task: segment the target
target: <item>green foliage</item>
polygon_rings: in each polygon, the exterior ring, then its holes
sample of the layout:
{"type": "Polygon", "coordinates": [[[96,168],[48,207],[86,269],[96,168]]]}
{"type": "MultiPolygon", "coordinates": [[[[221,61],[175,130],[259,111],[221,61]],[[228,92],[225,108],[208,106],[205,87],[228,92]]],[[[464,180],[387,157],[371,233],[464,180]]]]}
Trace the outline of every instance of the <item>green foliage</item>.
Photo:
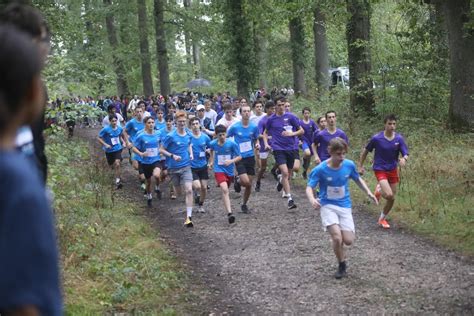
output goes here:
{"type": "Polygon", "coordinates": [[[47,146],[47,152],[50,163],[50,171],[49,184],[55,194],[55,210],[62,262],[66,308],[66,315],[85,315],[109,313],[113,311],[170,314],[184,309],[177,304],[183,295],[184,277],[175,261],[156,239],[156,233],[136,207],[124,199],[120,193],[113,188],[113,176],[101,159],[90,155],[88,145],[81,141],[67,142],[57,135],[47,146]]]}

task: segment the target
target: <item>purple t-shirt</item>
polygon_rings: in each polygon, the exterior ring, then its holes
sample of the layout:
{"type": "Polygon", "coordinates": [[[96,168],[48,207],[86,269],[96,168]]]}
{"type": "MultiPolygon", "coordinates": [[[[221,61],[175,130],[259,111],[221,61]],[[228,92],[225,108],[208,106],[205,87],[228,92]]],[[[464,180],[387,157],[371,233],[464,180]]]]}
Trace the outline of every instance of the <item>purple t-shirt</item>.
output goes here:
{"type": "Polygon", "coordinates": [[[396,169],[399,155],[401,152],[402,156],[408,155],[408,148],[403,137],[400,134],[396,133],[393,139],[389,141],[384,135],[383,131],[374,135],[370,140],[366,147],[367,151],[371,152],[375,149],[373,168],[373,170],[382,171],[390,171],[396,169]]]}
{"type": "Polygon", "coordinates": [[[313,135],[316,130],[318,130],[318,128],[314,120],[310,119],[308,123],[305,123],[304,120],[300,120],[300,124],[304,131],[304,133],[301,137],[301,140],[305,142],[310,146],[313,142],[313,135]]]}
{"type": "Polygon", "coordinates": [[[300,127],[299,120],[294,114],[286,112],[280,116],[275,114],[271,115],[268,119],[266,123],[265,128],[267,131],[268,135],[272,136],[272,146],[271,144],[273,150],[294,150],[297,143],[297,136],[288,137],[290,136],[283,136],[282,133],[286,130],[296,132],[300,127]]]}
{"type": "Polygon", "coordinates": [[[329,133],[329,132],[326,128],[315,135],[314,142],[317,148],[317,153],[321,161],[323,161],[327,160],[330,156],[328,149],[329,142],[334,138],[339,137],[343,139],[349,144],[349,142],[348,138],[344,132],[340,129],[336,129],[335,133],[333,134],[329,133]]]}

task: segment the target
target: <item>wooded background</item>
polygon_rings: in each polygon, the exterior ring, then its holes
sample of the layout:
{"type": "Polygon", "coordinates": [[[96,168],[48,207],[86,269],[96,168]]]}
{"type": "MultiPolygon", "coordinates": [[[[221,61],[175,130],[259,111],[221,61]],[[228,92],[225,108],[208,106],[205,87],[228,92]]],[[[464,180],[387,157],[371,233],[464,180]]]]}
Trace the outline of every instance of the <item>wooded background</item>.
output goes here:
{"type": "Polygon", "coordinates": [[[348,66],[350,73],[350,105],[354,113],[372,114],[380,107],[402,109],[407,115],[444,121],[452,128],[474,127],[474,36],[473,6],[471,0],[398,0],[394,1],[374,0],[319,1],[301,0],[149,0],[123,1],[101,0],[32,0],[24,1],[37,7],[45,14],[53,34],[51,55],[45,74],[51,96],[83,95],[123,95],[160,93],[166,95],[184,90],[186,81],[202,77],[210,80],[214,85],[205,92],[229,91],[235,95],[248,96],[250,92],[263,87],[268,91],[275,87],[292,87],[299,97],[317,98],[329,92],[328,67],[348,66]]]}

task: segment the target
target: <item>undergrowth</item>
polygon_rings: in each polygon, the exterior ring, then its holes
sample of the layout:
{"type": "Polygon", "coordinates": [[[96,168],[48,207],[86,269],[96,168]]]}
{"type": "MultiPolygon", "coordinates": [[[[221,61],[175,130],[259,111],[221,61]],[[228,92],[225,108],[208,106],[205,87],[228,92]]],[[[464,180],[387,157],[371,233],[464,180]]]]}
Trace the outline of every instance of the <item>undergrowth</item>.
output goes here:
{"type": "Polygon", "coordinates": [[[111,185],[113,177],[103,163],[92,158],[86,143],[82,141],[67,142],[62,137],[52,136],[47,147],[47,152],[50,163],[50,172],[49,183],[55,195],[54,205],[62,262],[66,315],[85,315],[123,312],[167,315],[182,313],[177,302],[184,296],[185,277],[177,263],[157,239],[157,234],[137,208],[120,196],[120,191],[116,191],[111,185]]]}

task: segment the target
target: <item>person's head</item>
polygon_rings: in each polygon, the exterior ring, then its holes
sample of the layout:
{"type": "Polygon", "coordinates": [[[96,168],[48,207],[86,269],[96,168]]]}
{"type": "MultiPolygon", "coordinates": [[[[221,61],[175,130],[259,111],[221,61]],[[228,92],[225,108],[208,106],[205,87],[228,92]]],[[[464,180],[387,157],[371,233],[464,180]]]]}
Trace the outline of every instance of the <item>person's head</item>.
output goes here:
{"type": "Polygon", "coordinates": [[[275,111],[275,103],[272,101],[270,100],[265,103],[265,111],[267,115],[272,115],[275,111]]]}
{"type": "Polygon", "coordinates": [[[185,126],[186,128],[187,120],[187,115],[185,111],[178,111],[176,114],[175,119],[177,127],[180,130],[184,130],[185,126]]]}
{"type": "Polygon", "coordinates": [[[277,115],[281,115],[285,112],[285,108],[286,98],[282,97],[280,97],[276,99],[275,106],[275,112],[277,115]]]}
{"type": "Polygon", "coordinates": [[[138,121],[140,121],[142,119],[143,115],[143,109],[140,107],[136,107],[135,110],[135,116],[138,121]]]}
{"type": "Polygon", "coordinates": [[[336,125],[336,120],[337,122],[336,116],[336,112],[332,110],[326,112],[325,116],[327,124],[327,126],[331,127],[335,127],[336,125]]]}
{"type": "Polygon", "coordinates": [[[254,101],[253,106],[256,115],[259,116],[262,114],[263,110],[263,101],[260,99],[256,99],[258,100],[254,101]]]}
{"type": "Polygon", "coordinates": [[[285,112],[290,113],[291,111],[291,103],[288,101],[286,101],[284,105],[285,111],[285,112]]]}
{"type": "Polygon", "coordinates": [[[317,120],[317,124],[320,130],[322,130],[326,128],[327,124],[327,122],[325,116],[319,116],[317,120]]]}
{"type": "Polygon", "coordinates": [[[388,132],[394,132],[396,128],[397,117],[393,114],[388,114],[384,119],[384,130],[388,132]]]}
{"type": "Polygon", "coordinates": [[[199,104],[196,109],[197,115],[198,118],[199,116],[199,119],[203,119],[205,115],[205,106],[200,104],[200,106],[199,104]]]}
{"type": "Polygon", "coordinates": [[[41,12],[34,7],[16,2],[13,2],[6,6],[0,13],[0,25],[12,25],[32,38],[39,51],[41,61],[44,63],[50,50],[50,33],[49,28],[41,12]]]}
{"type": "Polygon", "coordinates": [[[251,114],[251,110],[249,105],[247,104],[243,105],[242,105],[240,109],[240,113],[242,118],[242,120],[247,121],[250,119],[251,114]]]}
{"type": "Polygon", "coordinates": [[[232,104],[228,103],[225,103],[223,107],[224,113],[226,120],[231,120],[233,115],[233,108],[232,104]]]}
{"type": "Polygon", "coordinates": [[[153,131],[153,130],[155,126],[155,121],[153,117],[149,116],[147,116],[143,121],[145,125],[145,128],[148,132],[153,131]]]}
{"type": "Polygon", "coordinates": [[[116,128],[118,123],[118,118],[116,114],[114,112],[113,114],[109,114],[108,118],[109,120],[109,122],[112,128],[116,128]]]}
{"type": "Polygon", "coordinates": [[[329,143],[328,150],[329,154],[331,155],[331,159],[335,162],[342,162],[342,159],[343,161],[348,150],[348,146],[346,142],[342,138],[338,137],[334,137],[336,138],[331,139],[329,143]]]}
{"type": "Polygon", "coordinates": [[[168,130],[173,126],[174,120],[173,116],[169,114],[167,116],[166,114],[165,120],[166,126],[168,130]]]}
{"type": "Polygon", "coordinates": [[[305,120],[309,120],[309,119],[311,115],[311,109],[308,107],[304,107],[302,111],[303,116],[305,120]]]}
{"type": "Polygon", "coordinates": [[[176,112],[176,105],[174,103],[170,102],[169,104],[168,102],[168,113],[172,115],[174,115],[176,112]]]}
{"type": "Polygon", "coordinates": [[[247,101],[247,99],[245,98],[240,98],[239,104],[240,102],[240,107],[241,107],[248,104],[247,101]]]}
{"type": "Polygon", "coordinates": [[[146,102],[144,100],[140,100],[137,105],[137,107],[138,107],[142,108],[145,113],[146,106],[146,102]]]}
{"type": "Polygon", "coordinates": [[[155,102],[153,102],[152,106],[155,113],[157,113],[159,108],[160,108],[160,107],[159,103],[155,102]]]}
{"type": "Polygon", "coordinates": [[[233,107],[234,111],[235,111],[240,108],[240,98],[235,98],[233,101],[233,107]]]}
{"type": "Polygon", "coordinates": [[[211,110],[211,106],[212,104],[211,100],[206,100],[204,103],[205,109],[206,111],[210,111],[211,110]]]}
{"type": "Polygon", "coordinates": [[[157,106],[159,107],[155,110],[158,121],[162,121],[163,120],[164,112],[163,108],[159,106],[157,106]]]}
{"type": "Polygon", "coordinates": [[[115,114],[116,110],[115,106],[113,104],[109,104],[107,107],[107,111],[109,114],[113,114],[111,113],[115,114]]]}
{"type": "Polygon", "coordinates": [[[20,125],[29,124],[35,120],[42,111],[45,96],[40,75],[43,65],[38,51],[38,47],[33,43],[28,35],[11,26],[0,26],[0,33],[0,74],[0,134],[10,129],[15,129],[20,125]]]}
{"type": "Polygon", "coordinates": [[[198,132],[200,129],[201,128],[199,119],[196,117],[194,117],[189,120],[190,129],[191,128],[193,132],[198,132]]]}
{"type": "Polygon", "coordinates": [[[226,130],[227,130],[225,126],[223,125],[217,125],[215,128],[215,134],[219,142],[222,143],[225,141],[226,135],[226,130]]]}

